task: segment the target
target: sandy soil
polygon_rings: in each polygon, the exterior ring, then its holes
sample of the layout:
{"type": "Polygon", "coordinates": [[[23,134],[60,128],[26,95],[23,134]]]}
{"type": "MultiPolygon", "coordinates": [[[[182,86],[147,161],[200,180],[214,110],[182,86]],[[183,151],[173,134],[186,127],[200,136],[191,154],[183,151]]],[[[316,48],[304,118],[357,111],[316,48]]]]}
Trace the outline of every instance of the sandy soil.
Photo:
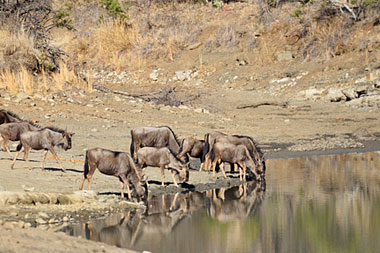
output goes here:
{"type": "MultiPolygon", "coordinates": [[[[210,64],[199,71],[198,79],[202,80],[201,85],[194,80],[179,83],[177,89],[182,99],[193,98],[182,107],[174,107],[159,105],[139,99],[95,91],[91,92],[74,89],[47,95],[33,96],[21,99],[13,97],[2,91],[0,98],[0,107],[11,111],[28,120],[35,120],[43,126],[50,125],[74,131],[72,150],[65,151],[56,149],[67,172],[59,171],[56,161],[49,159],[46,165],[46,170],[42,171],[40,167],[42,152],[32,151],[30,158],[34,169],[30,172],[21,156],[16,163],[14,170],[10,170],[11,158],[6,152],[0,152],[0,191],[17,192],[33,192],[69,194],[78,190],[83,171],[84,150],[95,147],[101,147],[119,151],[129,151],[130,140],[130,130],[139,126],[170,126],[179,138],[189,136],[203,137],[205,133],[217,130],[232,134],[248,135],[255,139],[267,158],[302,155],[306,153],[318,153],[380,150],[380,127],[379,107],[362,107],[358,108],[347,106],[343,103],[331,103],[319,98],[315,100],[298,95],[327,76],[335,80],[356,66],[355,55],[333,60],[327,64],[290,64],[284,68],[284,63],[260,68],[256,66],[236,66],[237,55],[212,55],[203,59],[210,64]],[[283,78],[288,73],[308,73],[293,86],[289,86],[278,89],[270,80],[283,78]],[[237,109],[240,106],[264,103],[256,108],[237,109]],[[252,76],[258,80],[252,82],[252,76]]],[[[98,207],[93,203],[95,207],[80,205],[37,205],[33,206],[13,205],[0,205],[0,234],[0,252],[66,252],[69,246],[71,252],[117,252],[121,250],[85,240],[34,228],[20,229],[18,222],[23,221],[33,224],[41,211],[60,219],[65,216],[73,218],[84,216],[86,210],[91,209],[89,214],[113,211],[112,207],[98,207]]],[[[178,189],[172,185],[170,174],[165,174],[169,186],[161,188],[159,168],[147,168],[147,174],[150,184],[150,194],[158,194],[192,189],[201,190],[238,183],[236,178],[224,180],[219,173],[216,180],[208,173],[191,170],[189,182],[178,189]]],[[[109,88],[138,93],[154,91],[165,87],[165,81],[152,82],[148,77],[152,69],[144,71],[145,77],[138,80],[139,85],[129,82],[122,84],[108,84],[109,88]]],[[[93,190],[104,196],[109,196],[118,202],[119,186],[118,179],[95,172],[93,190]]],[[[181,65],[181,69],[193,68],[200,52],[191,51],[171,64],[159,64],[168,79],[181,65]]],[[[196,169],[198,165],[194,160],[191,166],[196,169]]],[[[12,143],[11,149],[15,150],[17,143],[12,143]]]]}

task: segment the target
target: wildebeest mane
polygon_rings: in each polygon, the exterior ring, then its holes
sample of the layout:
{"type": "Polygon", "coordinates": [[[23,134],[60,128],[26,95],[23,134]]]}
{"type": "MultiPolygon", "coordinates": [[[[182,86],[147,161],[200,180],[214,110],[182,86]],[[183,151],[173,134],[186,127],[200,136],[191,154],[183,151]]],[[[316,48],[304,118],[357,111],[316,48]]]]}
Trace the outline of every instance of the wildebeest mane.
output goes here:
{"type": "Polygon", "coordinates": [[[263,157],[263,153],[260,148],[259,148],[257,144],[250,136],[234,135],[233,135],[234,137],[243,138],[247,138],[251,141],[252,141],[253,144],[260,157],[263,157]]]}
{"type": "Polygon", "coordinates": [[[182,164],[186,164],[181,160],[179,159],[173,151],[169,148],[167,148],[170,152],[175,158],[175,159],[181,163],[182,164]]]}
{"type": "Polygon", "coordinates": [[[181,142],[179,142],[177,137],[173,130],[168,126],[160,126],[157,128],[168,128],[173,135],[177,143],[179,144],[181,142]]]}
{"type": "Polygon", "coordinates": [[[0,109],[0,112],[3,112],[11,116],[20,120],[22,119],[18,116],[18,115],[14,113],[4,109],[0,109]]]}
{"type": "Polygon", "coordinates": [[[65,133],[66,131],[55,127],[49,126],[42,128],[37,131],[42,131],[46,129],[48,129],[55,132],[61,133],[65,133]]]}
{"type": "Polygon", "coordinates": [[[181,141],[180,146],[180,150],[179,148],[178,154],[179,154],[183,151],[183,147],[182,149],[185,139],[184,137],[181,141]]]}

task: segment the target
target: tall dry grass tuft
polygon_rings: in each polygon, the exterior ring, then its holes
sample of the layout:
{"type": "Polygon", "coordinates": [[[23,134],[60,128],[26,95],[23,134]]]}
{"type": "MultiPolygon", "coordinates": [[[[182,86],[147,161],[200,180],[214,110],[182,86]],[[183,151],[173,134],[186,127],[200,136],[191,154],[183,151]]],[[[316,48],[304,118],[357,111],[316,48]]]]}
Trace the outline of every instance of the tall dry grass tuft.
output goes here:
{"type": "Polygon", "coordinates": [[[73,69],[70,70],[66,64],[60,64],[60,66],[59,71],[56,72],[51,75],[54,86],[53,85],[52,89],[57,90],[64,90],[72,86],[89,91],[93,90],[92,89],[92,84],[89,80],[87,82],[78,76],[73,69]]]}
{"type": "Polygon", "coordinates": [[[31,73],[30,73],[23,65],[18,73],[18,81],[23,91],[24,92],[30,95],[33,94],[34,86],[33,77],[31,73]]]}
{"type": "Polygon", "coordinates": [[[114,20],[101,23],[95,34],[95,39],[96,43],[94,46],[96,47],[97,51],[96,57],[107,66],[107,65],[111,65],[116,69],[120,70],[128,66],[128,58],[127,56],[128,52],[132,47],[140,38],[138,33],[134,31],[132,27],[128,27],[124,21],[119,19],[114,20]]]}
{"type": "Polygon", "coordinates": [[[7,69],[0,73],[1,84],[5,84],[0,87],[6,89],[10,91],[10,93],[14,95],[18,93],[18,90],[16,78],[16,74],[8,69],[7,69]]]}

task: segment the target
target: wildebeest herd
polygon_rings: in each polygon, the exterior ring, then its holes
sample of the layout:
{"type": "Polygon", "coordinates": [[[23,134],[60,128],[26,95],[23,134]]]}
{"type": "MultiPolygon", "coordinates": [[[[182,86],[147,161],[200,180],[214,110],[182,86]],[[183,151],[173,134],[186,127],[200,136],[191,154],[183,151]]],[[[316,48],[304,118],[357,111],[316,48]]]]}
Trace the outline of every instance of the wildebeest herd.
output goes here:
{"type": "MultiPolygon", "coordinates": [[[[162,186],[165,186],[165,169],[169,170],[175,186],[178,186],[176,178],[181,182],[189,181],[189,156],[200,159],[200,170],[212,171],[215,179],[216,167],[220,168],[224,178],[228,178],[224,169],[224,163],[229,163],[231,170],[239,170],[240,181],[245,181],[248,175],[259,181],[263,180],[265,176],[265,157],[251,137],[236,135],[230,135],[220,132],[213,132],[205,134],[203,141],[193,137],[189,137],[179,140],[170,127],[166,126],[159,127],[141,127],[131,130],[131,136],[130,155],[126,152],[119,152],[101,148],[93,148],[86,151],[83,177],[79,188],[83,189],[84,181],[88,180],[88,189],[91,189],[91,178],[97,168],[103,174],[119,177],[121,189],[121,196],[124,197],[124,186],[127,190],[128,198],[140,201],[146,199],[148,188],[148,183],[145,176],[145,170],[146,166],[159,167],[161,171],[162,186]]],[[[11,167],[13,169],[18,155],[24,151],[24,159],[29,169],[32,169],[27,156],[31,150],[44,150],[41,167],[44,168],[44,163],[48,152],[50,151],[63,171],[65,171],[54,149],[55,146],[61,147],[65,150],[71,149],[71,139],[74,133],[53,127],[41,127],[33,122],[22,119],[12,112],[0,109],[0,121],[1,149],[6,150],[13,159],[11,167]],[[9,141],[19,141],[14,157],[9,149],[9,141]]]]}

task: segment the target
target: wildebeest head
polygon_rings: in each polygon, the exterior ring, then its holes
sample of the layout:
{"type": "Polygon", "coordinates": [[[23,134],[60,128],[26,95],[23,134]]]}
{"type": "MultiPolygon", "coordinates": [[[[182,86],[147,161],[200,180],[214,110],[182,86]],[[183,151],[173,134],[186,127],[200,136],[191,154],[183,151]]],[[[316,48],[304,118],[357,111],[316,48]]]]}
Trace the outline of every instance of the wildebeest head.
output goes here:
{"type": "Polygon", "coordinates": [[[144,175],[141,180],[137,186],[135,187],[135,191],[134,191],[136,196],[135,196],[138,201],[142,201],[145,202],[147,198],[148,194],[148,187],[147,180],[144,175]]]}
{"type": "Polygon", "coordinates": [[[190,163],[185,163],[187,164],[183,164],[182,169],[182,170],[177,171],[179,172],[178,175],[178,179],[182,182],[186,181],[186,183],[189,179],[189,171],[188,164],[190,163]]]}
{"type": "Polygon", "coordinates": [[[71,140],[72,136],[76,133],[67,132],[66,129],[62,134],[63,139],[62,140],[58,145],[58,146],[62,147],[65,151],[69,149],[71,149],[72,145],[71,140]]]}

